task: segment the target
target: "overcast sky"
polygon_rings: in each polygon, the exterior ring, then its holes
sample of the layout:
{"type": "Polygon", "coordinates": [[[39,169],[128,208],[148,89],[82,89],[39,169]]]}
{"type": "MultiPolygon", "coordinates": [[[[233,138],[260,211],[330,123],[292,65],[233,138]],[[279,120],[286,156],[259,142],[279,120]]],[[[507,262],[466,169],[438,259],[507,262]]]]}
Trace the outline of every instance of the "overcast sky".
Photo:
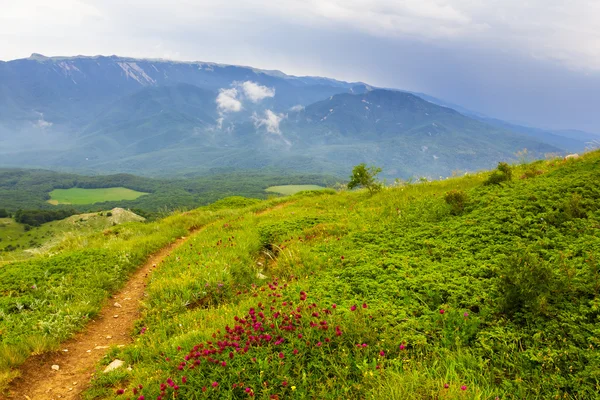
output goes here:
{"type": "Polygon", "coordinates": [[[210,0],[0,0],[0,59],[8,60],[27,57],[34,52],[46,55],[116,55],[220,62],[280,70],[294,75],[317,75],[423,92],[491,116],[543,127],[583,129],[600,133],[600,0],[210,0]]]}

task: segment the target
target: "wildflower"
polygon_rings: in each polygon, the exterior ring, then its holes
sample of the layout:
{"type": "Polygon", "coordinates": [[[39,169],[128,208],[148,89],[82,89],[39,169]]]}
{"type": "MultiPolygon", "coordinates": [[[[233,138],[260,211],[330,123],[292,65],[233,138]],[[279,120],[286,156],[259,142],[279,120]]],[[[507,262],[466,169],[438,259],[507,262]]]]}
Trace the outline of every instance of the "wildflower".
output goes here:
{"type": "Polygon", "coordinates": [[[222,361],[221,364],[224,368],[226,366],[226,362],[224,361],[222,361]]]}
{"type": "Polygon", "coordinates": [[[292,391],[296,390],[296,386],[291,386],[292,391]]]}
{"type": "Polygon", "coordinates": [[[368,306],[365,302],[364,304],[363,302],[362,307],[364,309],[368,308],[368,306]]]}
{"type": "Polygon", "coordinates": [[[321,347],[322,346],[322,342],[318,342],[316,345],[317,347],[321,347]]]}
{"type": "Polygon", "coordinates": [[[187,378],[188,377],[184,376],[182,378],[182,384],[188,383],[187,382],[187,378]]]}
{"type": "Polygon", "coordinates": [[[245,390],[246,393],[250,393],[251,392],[251,388],[250,387],[246,387],[245,390]]]}
{"type": "Polygon", "coordinates": [[[352,305],[350,309],[352,310],[350,311],[355,311],[357,307],[356,305],[352,305]]]}
{"type": "Polygon", "coordinates": [[[470,315],[468,314],[470,313],[466,312],[462,315],[466,318],[470,315]]]}
{"type": "Polygon", "coordinates": [[[298,350],[296,349],[294,349],[293,352],[294,355],[298,354],[298,350]]]}
{"type": "Polygon", "coordinates": [[[366,348],[368,345],[365,343],[363,343],[362,346],[364,348],[366,348]]]}
{"type": "Polygon", "coordinates": [[[344,260],[344,256],[341,256],[341,260],[344,260]]]}
{"type": "Polygon", "coordinates": [[[124,394],[124,389],[118,389],[116,392],[117,395],[121,395],[124,394]]]}
{"type": "Polygon", "coordinates": [[[214,388],[218,387],[219,383],[218,385],[218,382],[214,381],[212,384],[213,389],[214,388]]]}
{"type": "Polygon", "coordinates": [[[445,310],[444,309],[440,309],[439,312],[440,314],[444,314],[445,312],[445,310]]]}
{"type": "Polygon", "coordinates": [[[205,392],[206,392],[207,388],[206,387],[202,387],[202,391],[205,392]]]}
{"type": "Polygon", "coordinates": [[[444,388],[447,389],[451,386],[447,383],[445,385],[444,383],[444,388]]]}
{"type": "Polygon", "coordinates": [[[279,355],[280,360],[281,359],[285,358],[285,356],[283,352],[280,352],[279,355]]]}
{"type": "Polygon", "coordinates": [[[142,396],[139,396],[137,400],[145,400],[145,396],[141,395],[142,396]]]}
{"type": "Polygon", "coordinates": [[[384,357],[385,356],[385,352],[382,350],[379,352],[380,356],[384,357]]]}
{"type": "Polygon", "coordinates": [[[283,381],[282,384],[282,386],[286,387],[288,384],[288,382],[287,381],[283,381]]]}
{"type": "Polygon", "coordinates": [[[405,350],[405,345],[403,344],[402,343],[399,347],[400,350],[405,350]]]}
{"type": "Polygon", "coordinates": [[[467,386],[466,385],[462,385],[461,388],[461,390],[466,391],[467,390],[467,386]]]}
{"type": "Polygon", "coordinates": [[[334,302],[332,305],[333,310],[334,309],[338,308],[337,307],[337,306],[334,302]]]}

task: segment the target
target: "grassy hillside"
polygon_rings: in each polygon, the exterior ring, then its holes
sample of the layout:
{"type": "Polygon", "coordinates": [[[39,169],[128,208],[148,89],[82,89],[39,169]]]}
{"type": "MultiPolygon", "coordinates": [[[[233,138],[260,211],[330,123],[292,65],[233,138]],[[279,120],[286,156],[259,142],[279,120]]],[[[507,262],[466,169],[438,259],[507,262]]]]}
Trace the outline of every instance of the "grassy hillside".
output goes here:
{"type": "Polygon", "coordinates": [[[132,212],[120,208],[116,208],[109,211],[79,214],[60,220],[49,222],[37,227],[26,226],[10,218],[0,219],[0,265],[12,261],[28,258],[37,255],[46,253],[54,246],[64,240],[70,240],[74,237],[84,237],[93,233],[99,232],[118,224],[136,221],[141,221],[145,219],[132,212]]]}
{"type": "Polygon", "coordinates": [[[545,161],[512,168],[513,181],[487,185],[490,173],[387,189],[371,197],[366,192],[310,192],[260,203],[233,200],[150,224],[127,224],[91,237],[64,244],[56,256],[1,267],[0,367],[8,377],[26,354],[50,348],[76,330],[97,311],[100,300],[116,289],[148,253],[181,234],[190,226],[207,225],[153,272],[132,346],[112,349],[98,370],[118,357],[133,368],[98,374],[86,398],[172,398],[176,391],[179,398],[319,398],[442,399],[547,398],[594,399],[599,391],[600,253],[600,151],[572,161],[545,161]],[[94,275],[82,281],[77,277],[91,271],[94,275]]]}

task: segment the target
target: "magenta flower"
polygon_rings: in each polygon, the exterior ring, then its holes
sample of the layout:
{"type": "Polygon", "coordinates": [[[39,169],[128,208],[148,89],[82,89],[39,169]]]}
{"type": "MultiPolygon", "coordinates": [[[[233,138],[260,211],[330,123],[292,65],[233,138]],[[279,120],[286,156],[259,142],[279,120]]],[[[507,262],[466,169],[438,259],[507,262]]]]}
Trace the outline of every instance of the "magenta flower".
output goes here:
{"type": "Polygon", "coordinates": [[[462,385],[461,388],[461,390],[466,391],[467,390],[467,386],[466,385],[462,385]]]}
{"type": "Polygon", "coordinates": [[[121,395],[124,394],[124,389],[118,389],[116,392],[117,395],[121,395]]]}
{"type": "Polygon", "coordinates": [[[246,387],[245,390],[246,393],[250,393],[251,392],[251,388],[250,387],[246,387]]]}
{"type": "Polygon", "coordinates": [[[379,353],[381,357],[382,355],[382,357],[385,356],[385,353],[382,349],[379,353]]]}
{"type": "Polygon", "coordinates": [[[188,383],[187,382],[187,378],[188,377],[184,376],[182,378],[182,384],[188,383]]]}
{"type": "Polygon", "coordinates": [[[350,307],[351,311],[354,311],[358,308],[356,307],[358,306],[354,305],[350,307]]]}
{"type": "Polygon", "coordinates": [[[284,353],[282,352],[279,353],[279,358],[282,359],[286,358],[285,357],[284,353]]]}
{"type": "Polygon", "coordinates": [[[364,304],[363,302],[362,307],[364,309],[368,308],[368,306],[365,302],[364,304]]]}
{"type": "Polygon", "coordinates": [[[399,347],[400,350],[405,350],[406,346],[403,344],[402,343],[399,347]]]}
{"type": "Polygon", "coordinates": [[[445,385],[444,383],[444,388],[447,389],[451,386],[447,383],[445,385]]]}
{"type": "Polygon", "coordinates": [[[288,384],[288,382],[287,381],[283,381],[282,384],[282,386],[286,387],[288,384]]]}
{"type": "Polygon", "coordinates": [[[466,318],[470,315],[468,314],[470,313],[466,312],[462,315],[466,318]]]}
{"type": "Polygon", "coordinates": [[[217,383],[216,381],[212,383],[212,387],[214,388],[218,387],[219,383],[218,385],[218,381],[217,383]]]}
{"type": "Polygon", "coordinates": [[[445,310],[444,309],[440,309],[439,312],[440,314],[444,314],[445,312],[445,310]]]}
{"type": "Polygon", "coordinates": [[[332,304],[332,308],[335,309],[337,308],[337,306],[334,302],[334,304],[332,304]]]}

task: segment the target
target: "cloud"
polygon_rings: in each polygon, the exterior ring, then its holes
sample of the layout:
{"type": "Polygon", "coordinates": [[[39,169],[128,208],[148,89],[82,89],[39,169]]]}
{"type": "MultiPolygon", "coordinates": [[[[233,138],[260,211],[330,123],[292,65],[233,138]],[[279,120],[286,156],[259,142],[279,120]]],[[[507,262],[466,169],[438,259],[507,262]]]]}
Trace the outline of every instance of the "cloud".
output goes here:
{"type": "Polygon", "coordinates": [[[41,118],[33,125],[37,127],[37,128],[44,129],[53,126],[53,123],[45,120],[42,118],[41,118]]]}
{"type": "Polygon", "coordinates": [[[278,135],[281,135],[280,126],[280,122],[287,117],[285,114],[277,114],[272,111],[268,109],[265,112],[265,118],[260,118],[257,113],[254,113],[252,117],[253,121],[256,128],[265,127],[267,132],[278,135]]]}
{"type": "Polygon", "coordinates": [[[242,83],[241,82],[240,86],[243,92],[248,99],[254,103],[257,103],[266,98],[271,98],[275,96],[275,89],[260,85],[254,82],[250,81],[246,81],[242,83]]]}
{"type": "Polygon", "coordinates": [[[290,108],[290,111],[297,112],[304,110],[305,107],[303,105],[297,104],[299,105],[296,105],[290,108]]]}
{"type": "Polygon", "coordinates": [[[220,89],[218,95],[216,99],[217,107],[220,112],[237,112],[241,111],[242,107],[241,101],[237,99],[238,91],[235,87],[230,89],[220,89]]]}

